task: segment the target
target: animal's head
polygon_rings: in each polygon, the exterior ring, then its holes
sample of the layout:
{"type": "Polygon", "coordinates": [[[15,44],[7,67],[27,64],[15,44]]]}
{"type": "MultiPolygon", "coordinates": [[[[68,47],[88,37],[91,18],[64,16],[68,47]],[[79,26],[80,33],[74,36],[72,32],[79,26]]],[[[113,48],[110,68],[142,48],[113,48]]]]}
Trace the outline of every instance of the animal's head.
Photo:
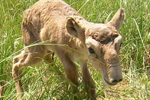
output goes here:
{"type": "MultiPolygon", "coordinates": [[[[122,37],[119,33],[118,30],[121,26],[123,22],[124,18],[124,8],[123,10],[122,8],[118,10],[114,16],[111,21],[105,24],[100,24],[85,22],[84,19],[81,18],[79,19],[73,16],[73,17],[68,18],[66,26],[68,33],[75,37],[77,37],[75,38],[83,43],[81,44],[85,44],[87,49],[88,49],[89,55],[89,60],[96,69],[102,73],[103,78],[104,82],[108,85],[114,85],[121,81],[122,81],[122,77],[121,66],[118,55],[119,51],[122,41],[122,37]]],[[[81,51],[85,52],[85,49],[81,51]]],[[[81,49],[83,49],[82,47],[81,49]]]]}
{"type": "Polygon", "coordinates": [[[124,9],[120,8],[122,9],[119,9],[112,19],[111,21],[106,24],[95,24],[91,25],[91,26],[86,32],[86,43],[89,53],[90,57],[89,60],[97,70],[101,71],[103,78],[104,82],[108,85],[114,85],[121,81],[122,81],[122,75],[121,68],[121,64],[120,64],[118,55],[119,51],[122,41],[122,36],[119,34],[118,30],[121,26],[123,22],[124,18],[124,9]]]}

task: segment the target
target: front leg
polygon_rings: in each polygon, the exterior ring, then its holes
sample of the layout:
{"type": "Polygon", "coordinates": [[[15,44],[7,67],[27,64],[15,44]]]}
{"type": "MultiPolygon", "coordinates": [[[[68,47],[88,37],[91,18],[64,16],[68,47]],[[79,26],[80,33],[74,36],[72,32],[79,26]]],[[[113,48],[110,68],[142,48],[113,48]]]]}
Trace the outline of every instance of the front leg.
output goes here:
{"type": "Polygon", "coordinates": [[[86,62],[81,62],[82,69],[83,77],[83,81],[85,85],[86,90],[91,99],[92,100],[96,99],[95,94],[95,85],[93,80],[91,76],[87,67],[87,62],[85,61],[86,62]]]}
{"type": "Polygon", "coordinates": [[[78,74],[77,69],[74,63],[68,56],[69,55],[63,54],[63,53],[59,51],[58,53],[57,51],[57,55],[61,61],[63,63],[65,72],[68,79],[68,80],[72,82],[74,84],[71,84],[71,86],[73,90],[74,93],[78,91],[77,87],[78,83],[78,74]]]}

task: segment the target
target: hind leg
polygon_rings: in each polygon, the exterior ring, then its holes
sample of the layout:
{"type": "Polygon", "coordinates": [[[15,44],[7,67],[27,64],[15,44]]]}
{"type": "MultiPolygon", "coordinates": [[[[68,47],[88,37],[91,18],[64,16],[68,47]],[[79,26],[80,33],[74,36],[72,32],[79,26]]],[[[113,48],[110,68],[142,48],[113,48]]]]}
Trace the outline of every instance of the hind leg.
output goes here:
{"type": "Polygon", "coordinates": [[[21,94],[22,92],[20,77],[21,73],[21,69],[26,66],[34,65],[38,63],[42,60],[43,55],[44,55],[42,51],[42,53],[36,52],[31,52],[27,51],[29,52],[22,51],[22,53],[15,57],[13,61],[12,75],[14,80],[15,80],[15,84],[17,93],[17,98],[20,100],[22,96],[21,94]]]}

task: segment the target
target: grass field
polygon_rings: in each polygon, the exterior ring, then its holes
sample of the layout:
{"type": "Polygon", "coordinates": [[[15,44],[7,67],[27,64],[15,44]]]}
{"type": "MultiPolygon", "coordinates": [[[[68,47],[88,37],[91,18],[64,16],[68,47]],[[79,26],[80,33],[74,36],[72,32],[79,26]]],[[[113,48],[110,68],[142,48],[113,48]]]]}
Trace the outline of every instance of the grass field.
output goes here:
{"type": "MultiPolygon", "coordinates": [[[[96,84],[97,100],[150,100],[150,0],[64,0],[68,3],[80,13],[83,17],[89,21],[96,22],[104,23],[108,22],[117,10],[121,7],[125,8],[126,16],[124,23],[119,31],[123,38],[123,44],[120,51],[120,57],[123,68],[123,81],[116,86],[110,87],[105,86],[101,79],[101,75],[91,66],[89,66],[90,72],[96,84]]],[[[0,84],[3,90],[2,93],[2,100],[16,100],[16,94],[14,82],[11,75],[12,64],[12,60],[14,56],[18,54],[22,50],[23,46],[23,42],[21,36],[21,23],[23,15],[23,11],[29,7],[38,0],[0,0],[0,84]]],[[[24,92],[23,99],[26,100],[73,100],[74,96],[78,95],[78,100],[87,100],[83,85],[81,82],[81,72],[79,77],[80,84],[79,89],[80,93],[76,94],[72,94],[66,78],[64,72],[62,65],[56,56],[54,60],[55,65],[43,62],[37,66],[29,66],[24,70],[22,80],[24,92]]],[[[79,73],[82,70],[78,67],[79,73]]]]}

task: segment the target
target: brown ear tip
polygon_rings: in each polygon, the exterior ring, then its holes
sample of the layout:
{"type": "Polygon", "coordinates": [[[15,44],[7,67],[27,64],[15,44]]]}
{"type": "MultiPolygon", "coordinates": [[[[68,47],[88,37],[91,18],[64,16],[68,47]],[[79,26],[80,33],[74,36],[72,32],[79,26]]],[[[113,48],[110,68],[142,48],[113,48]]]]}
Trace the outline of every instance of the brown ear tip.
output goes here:
{"type": "Polygon", "coordinates": [[[70,17],[65,18],[68,20],[69,20],[73,19],[70,17]]]}
{"type": "Polygon", "coordinates": [[[124,8],[120,8],[120,12],[123,13],[125,12],[125,9],[124,8]]]}
{"type": "Polygon", "coordinates": [[[82,29],[85,33],[86,28],[84,27],[82,27],[82,29]]]}
{"type": "Polygon", "coordinates": [[[72,21],[75,20],[71,17],[70,17],[65,18],[69,21],[72,21]]]}
{"type": "Polygon", "coordinates": [[[124,11],[124,8],[120,8],[120,9],[124,11]]]}

